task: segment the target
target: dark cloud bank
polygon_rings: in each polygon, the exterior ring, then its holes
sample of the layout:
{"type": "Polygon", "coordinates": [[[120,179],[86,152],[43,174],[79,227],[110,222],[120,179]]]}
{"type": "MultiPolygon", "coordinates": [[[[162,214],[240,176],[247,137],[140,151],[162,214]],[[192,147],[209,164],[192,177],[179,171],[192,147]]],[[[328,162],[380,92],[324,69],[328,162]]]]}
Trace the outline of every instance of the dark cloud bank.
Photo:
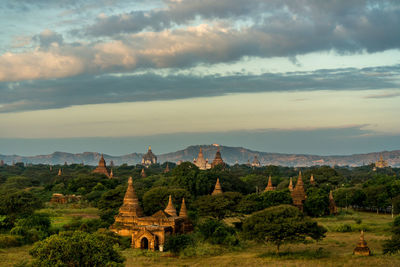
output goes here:
{"type": "Polygon", "coordinates": [[[346,69],[320,70],[312,72],[298,72],[278,74],[247,75],[215,76],[172,75],[164,76],[154,74],[130,75],[119,77],[113,75],[91,76],[86,75],[75,77],[59,79],[18,82],[0,83],[0,103],[3,107],[0,111],[5,112],[66,107],[73,105],[161,100],[167,100],[200,97],[218,96],[233,93],[250,93],[280,91],[344,90],[358,90],[399,88],[394,78],[400,74],[400,65],[395,66],[358,69],[346,69]]]}

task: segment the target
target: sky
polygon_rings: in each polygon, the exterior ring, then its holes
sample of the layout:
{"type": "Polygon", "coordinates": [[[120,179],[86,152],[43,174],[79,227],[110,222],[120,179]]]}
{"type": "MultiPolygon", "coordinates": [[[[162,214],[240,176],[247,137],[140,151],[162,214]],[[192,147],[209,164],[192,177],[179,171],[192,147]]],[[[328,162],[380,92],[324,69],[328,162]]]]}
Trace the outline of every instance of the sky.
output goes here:
{"type": "Polygon", "coordinates": [[[329,155],[361,153],[400,149],[400,2],[395,0],[342,0],[330,1],[308,0],[79,0],[0,0],[0,144],[0,154],[37,155],[57,151],[74,152],[93,151],[116,155],[145,151],[150,144],[156,154],[175,151],[189,145],[218,143],[223,145],[248,147],[257,151],[329,155]]]}

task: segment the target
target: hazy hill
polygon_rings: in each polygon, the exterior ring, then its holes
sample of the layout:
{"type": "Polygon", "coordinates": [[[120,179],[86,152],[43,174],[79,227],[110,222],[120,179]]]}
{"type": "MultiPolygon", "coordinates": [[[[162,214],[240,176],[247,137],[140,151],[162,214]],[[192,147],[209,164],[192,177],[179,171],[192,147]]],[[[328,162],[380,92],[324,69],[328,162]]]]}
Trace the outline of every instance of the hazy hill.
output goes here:
{"type": "MultiPolygon", "coordinates": [[[[224,161],[230,164],[252,162],[255,155],[263,165],[304,166],[321,165],[342,165],[357,166],[371,163],[377,161],[380,155],[392,166],[400,167],[400,150],[378,152],[363,154],[328,156],[324,156],[300,154],[288,154],[261,152],[239,147],[220,146],[220,150],[224,161]]],[[[0,155],[0,160],[4,160],[8,164],[15,162],[21,162],[37,164],[41,163],[48,164],[81,163],[92,165],[97,165],[101,155],[96,152],[87,152],[75,154],[62,152],[55,152],[48,155],[42,155],[26,157],[15,155],[0,155]]],[[[190,146],[185,149],[160,155],[157,155],[159,163],[164,161],[176,162],[180,160],[187,161],[191,161],[198,156],[200,145],[190,146]]],[[[133,153],[120,156],[112,156],[104,154],[105,159],[108,164],[111,160],[117,165],[125,163],[130,165],[140,163],[143,153],[133,153]]],[[[205,157],[212,161],[217,150],[217,146],[211,145],[201,145],[205,157]]],[[[152,151],[156,153],[156,149],[152,151]]]]}

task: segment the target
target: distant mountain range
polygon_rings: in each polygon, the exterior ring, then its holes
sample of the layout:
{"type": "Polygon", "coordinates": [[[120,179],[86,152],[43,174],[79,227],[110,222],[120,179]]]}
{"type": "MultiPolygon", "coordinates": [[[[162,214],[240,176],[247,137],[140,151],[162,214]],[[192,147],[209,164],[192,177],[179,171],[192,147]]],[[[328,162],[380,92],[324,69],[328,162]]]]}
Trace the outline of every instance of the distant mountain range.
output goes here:
{"type": "MultiPolygon", "coordinates": [[[[240,147],[219,146],[223,158],[225,162],[231,165],[237,163],[242,164],[253,161],[255,155],[262,165],[302,166],[326,165],[355,166],[366,165],[377,161],[381,155],[392,167],[400,167],[400,150],[378,152],[363,154],[346,155],[324,156],[301,154],[288,154],[260,152],[240,147]]],[[[0,155],[0,160],[2,160],[7,164],[14,162],[20,162],[36,164],[52,164],[52,165],[68,163],[68,164],[77,163],[83,163],[87,165],[97,165],[102,154],[95,152],[87,152],[74,154],[62,152],[55,152],[48,155],[29,156],[7,155],[0,155]]],[[[218,148],[218,145],[197,145],[195,146],[190,146],[185,149],[169,153],[157,155],[159,163],[165,162],[192,161],[197,157],[200,146],[203,150],[204,157],[212,161],[218,148]]],[[[140,163],[144,153],[133,153],[120,156],[112,156],[104,154],[104,157],[108,164],[112,160],[116,166],[126,163],[132,165],[140,163]]]]}

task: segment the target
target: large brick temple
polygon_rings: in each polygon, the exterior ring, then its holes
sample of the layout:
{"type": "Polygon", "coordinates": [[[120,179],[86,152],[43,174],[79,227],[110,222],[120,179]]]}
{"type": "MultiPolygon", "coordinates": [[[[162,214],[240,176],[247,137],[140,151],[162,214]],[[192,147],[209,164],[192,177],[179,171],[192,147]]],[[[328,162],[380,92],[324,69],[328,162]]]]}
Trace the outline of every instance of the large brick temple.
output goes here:
{"type": "Polygon", "coordinates": [[[128,181],[128,187],[124,197],[123,204],[119,209],[119,213],[115,218],[115,222],[110,228],[111,231],[123,236],[132,236],[132,247],[153,250],[158,250],[163,251],[163,248],[166,236],[170,235],[190,232],[193,228],[188,218],[184,199],[182,199],[181,209],[178,216],[170,195],[168,204],[165,210],[161,210],[150,216],[144,216],[132,183],[132,178],[130,177],[128,181]]]}

